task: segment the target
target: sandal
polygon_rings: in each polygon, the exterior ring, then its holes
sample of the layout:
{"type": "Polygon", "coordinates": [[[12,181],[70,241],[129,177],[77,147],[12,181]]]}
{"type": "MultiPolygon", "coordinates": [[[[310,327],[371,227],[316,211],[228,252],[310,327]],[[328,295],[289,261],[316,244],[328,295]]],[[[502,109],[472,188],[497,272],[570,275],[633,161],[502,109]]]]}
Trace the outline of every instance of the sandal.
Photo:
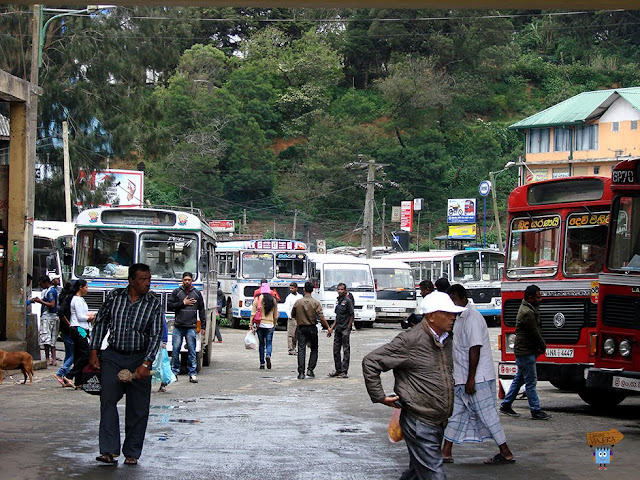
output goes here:
{"type": "Polygon", "coordinates": [[[63,386],[68,387],[74,388],[76,387],[73,381],[72,381],[66,377],[62,377],[64,384],[63,386]]]}
{"type": "Polygon", "coordinates": [[[109,453],[104,453],[96,457],[96,461],[111,465],[115,465],[119,462],[118,461],[113,454],[109,453]]]}
{"type": "Polygon", "coordinates": [[[453,464],[454,462],[454,458],[452,457],[444,457],[443,455],[443,463],[449,464],[453,464]]]}
{"type": "Polygon", "coordinates": [[[485,461],[484,460],[484,464],[491,465],[497,465],[512,464],[516,462],[515,458],[508,459],[499,453],[492,457],[492,458],[485,461]]]}
{"type": "Polygon", "coordinates": [[[137,465],[138,461],[138,459],[131,457],[126,457],[125,461],[124,459],[124,464],[127,465],[137,465]]]}
{"type": "Polygon", "coordinates": [[[53,374],[53,377],[60,383],[62,387],[65,387],[65,383],[63,379],[63,377],[56,375],[58,374],[53,374]]]}

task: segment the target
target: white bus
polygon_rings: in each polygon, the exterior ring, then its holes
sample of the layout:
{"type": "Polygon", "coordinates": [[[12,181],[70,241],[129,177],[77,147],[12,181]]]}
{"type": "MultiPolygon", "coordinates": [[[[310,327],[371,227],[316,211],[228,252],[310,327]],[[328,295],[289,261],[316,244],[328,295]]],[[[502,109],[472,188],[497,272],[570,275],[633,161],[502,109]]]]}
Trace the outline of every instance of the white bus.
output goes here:
{"type": "Polygon", "coordinates": [[[383,258],[398,260],[408,263],[412,267],[416,286],[423,280],[427,279],[433,282],[442,277],[446,277],[451,283],[460,283],[466,288],[471,299],[478,310],[487,320],[490,325],[501,318],[501,283],[504,266],[504,254],[492,249],[474,249],[472,250],[440,250],[392,253],[383,258]]]}
{"type": "Polygon", "coordinates": [[[357,329],[363,326],[372,327],[376,317],[376,294],[373,275],[367,259],[354,257],[349,255],[325,254],[309,254],[309,277],[314,283],[313,297],[321,303],[326,320],[331,324],[335,319],[335,310],[337,298],[337,287],[338,283],[344,283],[354,298],[355,316],[354,322],[357,329]]]}
{"type": "Polygon", "coordinates": [[[376,301],[375,305],[376,317],[376,322],[397,322],[415,312],[417,305],[417,297],[412,269],[409,264],[398,260],[384,258],[366,259],[367,263],[371,266],[376,288],[376,301]]]}
{"type": "MultiPolygon", "coordinates": [[[[98,310],[110,290],[128,285],[128,266],[134,263],[144,263],[150,266],[152,276],[151,291],[161,299],[166,315],[170,336],[173,330],[174,312],[167,310],[167,300],[173,290],[181,284],[182,273],[187,270],[194,275],[193,284],[203,295],[207,317],[206,338],[197,335],[197,354],[198,370],[212,361],[212,343],[217,307],[216,303],[217,281],[215,270],[215,235],[200,215],[176,210],[149,208],[91,208],[80,213],[76,222],[76,244],[73,267],[74,278],[83,278],[88,282],[89,290],[85,298],[90,310],[98,310]]],[[[182,364],[186,366],[186,347],[182,344],[182,364]]],[[[171,353],[172,343],[170,338],[166,346],[171,353]]]]}
{"type": "Polygon", "coordinates": [[[278,324],[286,324],[287,315],[284,309],[284,302],[289,292],[289,283],[294,282],[298,283],[300,292],[307,277],[307,244],[298,241],[282,239],[259,239],[256,240],[220,242],[217,247],[216,257],[217,273],[226,302],[225,316],[230,326],[234,328],[249,324],[250,316],[255,292],[259,287],[262,279],[266,279],[273,290],[277,291],[279,316],[278,324]]]}

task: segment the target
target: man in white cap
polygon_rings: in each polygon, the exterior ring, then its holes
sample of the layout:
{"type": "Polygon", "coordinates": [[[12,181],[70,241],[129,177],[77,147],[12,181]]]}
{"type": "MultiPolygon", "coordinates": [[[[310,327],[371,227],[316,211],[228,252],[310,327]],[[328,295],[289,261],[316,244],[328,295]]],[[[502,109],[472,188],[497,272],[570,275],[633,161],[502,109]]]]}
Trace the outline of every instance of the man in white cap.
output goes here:
{"type": "Polygon", "coordinates": [[[416,479],[445,480],[441,450],[444,428],[453,409],[454,391],[451,329],[454,323],[455,314],[464,311],[464,307],[457,306],[445,292],[435,292],[425,297],[422,322],[411,329],[402,332],[389,343],[378,348],[364,357],[362,364],[365,383],[372,402],[385,404],[390,407],[401,408],[400,425],[410,456],[409,469],[402,474],[401,479],[416,479]],[[395,394],[386,395],[383,389],[380,374],[393,369],[395,380],[395,394]]]}

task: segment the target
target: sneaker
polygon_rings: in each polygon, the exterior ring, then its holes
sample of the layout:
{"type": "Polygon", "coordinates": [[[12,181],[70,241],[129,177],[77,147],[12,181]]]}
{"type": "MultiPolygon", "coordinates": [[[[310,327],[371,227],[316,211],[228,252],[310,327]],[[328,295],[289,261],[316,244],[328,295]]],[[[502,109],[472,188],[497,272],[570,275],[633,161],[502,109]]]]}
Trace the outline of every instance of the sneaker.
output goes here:
{"type": "Polygon", "coordinates": [[[306,375],[309,377],[314,378],[315,376],[314,371],[310,369],[308,369],[306,375]]]}
{"type": "Polygon", "coordinates": [[[265,365],[260,365],[259,369],[265,369],[265,365]]]}
{"type": "Polygon", "coordinates": [[[337,377],[341,374],[340,373],[334,370],[335,371],[333,371],[327,375],[330,377],[337,377]]]}
{"type": "Polygon", "coordinates": [[[505,415],[507,415],[513,417],[520,417],[520,414],[514,411],[511,406],[507,406],[501,405],[499,409],[499,412],[505,415]]]}
{"type": "Polygon", "coordinates": [[[198,383],[198,381],[196,375],[190,375],[189,382],[192,383],[198,383]]]}
{"type": "Polygon", "coordinates": [[[300,372],[297,377],[299,379],[303,379],[305,378],[305,374],[301,372],[300,372]]]}
{"type": "Polygon", "coordinates": [[[266,363],[267,369],[271,369],[272,365],[271,363],[271,359],[270,357],[266,357],[266,363]]]}
{"type": "Polygon", "coordinates": [[[341,374],[337,375],[337,378],[341,378],[345,379],[349,377],[348,376],[347,373],[339,373],[341,374]]]}
{"type": "Polygon", "coordinates": [[[531,412],[531,418],[535,420],[547,420],[551,418],[551,415],[550,415],[545,412],[541,410],[536,410],[531,412]]]}

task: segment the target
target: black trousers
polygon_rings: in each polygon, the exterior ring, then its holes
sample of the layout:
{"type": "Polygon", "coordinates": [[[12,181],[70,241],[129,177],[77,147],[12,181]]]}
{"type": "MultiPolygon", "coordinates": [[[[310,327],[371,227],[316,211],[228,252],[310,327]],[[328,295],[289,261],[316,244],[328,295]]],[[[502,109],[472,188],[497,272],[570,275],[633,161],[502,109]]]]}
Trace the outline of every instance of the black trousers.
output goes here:
{"type": "Polygon", "coordinates": [[[305,373],[306,351],[306,347],[308,343],[311,349],[308,367],[309,370],[314,370],[317,364],[318,356],[318,331],[316,325],[299,325],[297,329],[298,355],[298,373],[305,373]]]}
{"type": "Polygon", "coordinates": [[[335,370],[338,373],[342,373],[347,374],[348,372],[350,361],[350,336],[351,330],[346,328],[344,329],[334,331],[333,354],[334,358],[335,370]]]}
{"type": "Polygon", "coordinates": [[[73,378],[76,385],[79,385],[81,381],[81,377],[82,369],[88,364],[90,355],[90,347],[88,341],[88,337],[83,338],[80,334],[77,327],[70,327],[70,334],[74,344],[74,365],[66,377],[73,378]]]}
{"type": "Polygon", "coordinates": [[[101,403],[100,412],[99,443],[100,453],[120,454],[120,426],[117,405],[122,396],[126,393],[125,427],[125,438],[121,448],[124,456],[138,459],[141,455],[149,415],[151,388],[151,376],[144,380],[137,380],[127,383],[120,382],[117,377],[118,372],[123,369],[128,369],[133,373],[144,361],[145,351],[131,354],[121,354],[108,348],[101,353],[101,381],[102,387],[100,399],[101,403]]]}

